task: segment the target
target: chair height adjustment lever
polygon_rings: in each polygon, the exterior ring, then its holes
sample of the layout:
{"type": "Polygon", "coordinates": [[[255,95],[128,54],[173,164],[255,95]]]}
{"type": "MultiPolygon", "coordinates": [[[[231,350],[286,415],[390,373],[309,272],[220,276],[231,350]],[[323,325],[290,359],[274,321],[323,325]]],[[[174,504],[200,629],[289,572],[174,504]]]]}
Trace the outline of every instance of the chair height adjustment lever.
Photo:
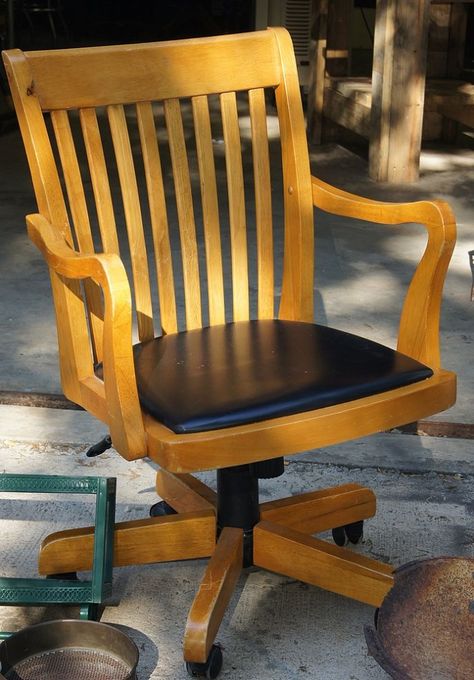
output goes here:
{"type": "Polygon", "coordinates": [[[86,455],[88,457],[95,457],[100,455],[108,449],[112,447],[112,441],[110,435],[107,435],[97,443],[93,445],[87,450],[86,455]]]}

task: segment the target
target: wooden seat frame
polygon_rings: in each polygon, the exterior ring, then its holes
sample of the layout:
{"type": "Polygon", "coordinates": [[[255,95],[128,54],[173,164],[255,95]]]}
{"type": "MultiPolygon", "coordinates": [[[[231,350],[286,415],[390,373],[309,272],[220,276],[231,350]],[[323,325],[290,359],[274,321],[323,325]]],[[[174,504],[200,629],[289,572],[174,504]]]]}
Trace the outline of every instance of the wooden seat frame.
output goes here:
{"type": "MultiPolygon", "coordinates": [[[[115,527],[115,566],[211,557],[188,619],[184,639],[184,658],[205,663],[244,561],[286,575],[378,607],[392,584],[391,567],[314,537],[316,533],[371,517],[376,511],[373,491],[353,484],[259,504],[253,475],[241,490],[254,516],[251,524],[228,525],[217,494],[189,473],[215,468],[226,483],[235,472],[245,476],[255,463],[360,437],[420,419],[451,406],[455,398],[455,375],[440,368],[439,321],[442,287],[455,240],[455,221],[448,205],[440,201],[393,204],[365,199],[335,188],[311,176],[296,66],[289,34],[281,28],[247,34],[150,44],[23,53],[14,49],[3,54],[30,166],[40,214],[27,216],[28,234],[43,254],[50,269],[57,319],[62,383],[65,395],[108,425],[115,449],[129,461],[146,456],[160,464],[156,491],[178,514],[119,523],[115,527]],[[222,111],[227,173],[232,259],[233,320],[249,319],[246,229],[242,214],[243,182],[235,91],[249,91],[254,166],[258,273],[258,318],[274,318],[273,254],[264,88],[274,89],[280,129],[283,175],[285,247],[279,319],[313,321],[313,206],[333,214],[386,225],[416,222],[427,227],[427,246],[408,289],[400,320],[397,348],[434,369],[431,379],[350,402],[266,421],[192,434],[176,434],[140,410],[132,353],[132,293],[120,254],[94,107],[107,107],[132,253],[134,296],[140,340],[155,337],[141,213],[123,105],[136,104],[147,181],[156,252],[162,333],[178,332],[173,280],[166,264],[170,254],[169,238],[163,224],[163,188],[150,101],[163,101],[170,142],[182,250],[187,329],[202,326],[196,239],[179,99],[191,97],[202,191],[210,324],[225,323],[222,265],[216,207],[217,197],[206,95],[219,94],[222,111]],[[79,109],[103,243],[103,252],[94,252],[78,165],[68,121],[68,109],[79,109]],[[50,112],[75,232],[74,237],[43,112],[50,112]],[[96,361],[103,361],[103,381],[93,372],[96,361]],[[249,553],[248,534],[253,536],[249,553]]],[[[93,528],[59,532],[45,539],[38,563],[43,575],[91,568],[93,528]]]]}

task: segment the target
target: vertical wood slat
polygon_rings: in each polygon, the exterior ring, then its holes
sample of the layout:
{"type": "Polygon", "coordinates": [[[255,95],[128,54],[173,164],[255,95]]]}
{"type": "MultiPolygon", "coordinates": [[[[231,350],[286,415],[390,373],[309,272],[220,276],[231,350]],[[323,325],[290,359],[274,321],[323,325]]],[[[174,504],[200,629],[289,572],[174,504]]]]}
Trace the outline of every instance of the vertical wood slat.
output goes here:
{"type": "Polygon", "coordinates": [[[275,94],[279,120],[282,157],[285,234],[284,243],[283,274],[278,318],[312,322],[314,318],[314,296],[313,292],[314,262],[314,213],[309,158],[307,140],[304,134],[304,118],[299,87],[298,73],[291,40],[286,30],[278,27],[272,30],[280,56],[282,72],[280,85],[275,89],[275,94]]]}
{"type": "Polygon", "coordinates": [[[91,179],[103,248],[104,252],[120,254],[113,207],[103,148],[95,109],[80,109],[80,119],[91,179]]]}
{"type": "Polygon", "coordinates": [[[256,218],[257,251],[258,291],[258,318],[274,318],[274,275],[273,242],[270,167],[266,118],[265,96],[263,88],[249,91],[249,102],[251,123],[255,192],[256,218]]]}
{"type": "Polygon", "coordinates": [[[220,94],[225,150],[229,205],[233,298],[233,317],[235,321],[249,320],[249,295],[245,204],[240,134],[239,128],[236,96],[234,92],[220,94]]]}
{"type": "Polygon", "coordinates": [[[225,323],[225,309],[222,258],[216,177],[208,100],[206,96],[198,96],[192,98],[193,113],[200,181],[206,254],[207,277],[209,308],[209,319],[211,324],[220,324],[225,323]]]}
{"type": "Polygon", "coordinates": [[[137,182],[124,109],[122,105],[112,105],[107,107],[108,116],[117,165],[131,256],[139,339],[143,342],[154,338],[152,305],[148,262],[137,182]]]}
{"type": "Polygon", "coordinates": [[[147,187],[156,263],[162,334],[173,333],[178,330],[172,261],[166,205],[161,165],[152,105],[148,102],[141,102],[136,104],[137,116],[147,187]]]}
{"type": "Polygon", "coordinates": [[[68,115],[66,110],[57,110],[50,113],[63,171],[76,238],[81,252],[90,254],[94,252],[94,248],[84,190],[68,115]]]}
{"type": "MultiPolygon", "coordinates": [[[[72,133],[67,112],[63,110],[51,111],[51,117],[60,158],[75,232],[79,249],[83,253],[94,253],[94,247],[84,190],[72,133]]],[[[102,295],[99,287],[93,280],[86,280],[84,284],[87,306],[89,313],[95,362],[102,362],[103,352],[103,326],[104,312],[102,295]]]]}
{"type": "Polygon", "coordinates": [[[200,288],[199,268],[197,242],[190,179],[179,99],[169,99],[164,101],[164,107],[173,173],[181,243],[186,316],[186,325],[188,330],[202,327],[200,288]]]}

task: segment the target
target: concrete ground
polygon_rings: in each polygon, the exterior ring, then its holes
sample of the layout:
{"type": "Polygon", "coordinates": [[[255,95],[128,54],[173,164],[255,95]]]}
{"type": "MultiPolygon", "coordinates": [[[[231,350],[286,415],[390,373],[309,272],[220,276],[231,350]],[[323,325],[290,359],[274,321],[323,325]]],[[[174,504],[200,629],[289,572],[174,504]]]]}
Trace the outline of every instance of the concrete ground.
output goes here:
{"type": "MultiPolygon", "coordinates": [[[[472,440],[385,433],[369,439],[288,458],[285,477],[262,483],[262,500],[354,480],[374,488],[380,505],[376,517],[367,522],[364,541],[356,550],[396,565],[436,555],[474,555],[474,461],[472,440]]],[[[309,677],[318,680],[373,680],[388,677],[367,654],[363,633],[363,625],[372,621],[372,608],[269,573],[251,570],[244,573],[218,636],[225,649],[223,676],[238,680],[289,680],[309,677]]],[[[24,214],[36,209],[17,131],[12,130],[0,137],[0,194],[2,314],[0,320],[0,390],[59,393],[55,333],[48,278],[39,254],[25,237],[24,214]]],[[[338,186],[371,197],[401,200],[440,196],[452,202],[459,224],[459,239],[446,284],[442,321],[443,364],[459,374],[458,404],[435,419],[471,424],[474,371],[472,356],[474,302],[470,302],[471,278],[467,253],[474,248],[474,150],[434,148],[423,153],[421,181],[411,186],[386,187],[369,182],[365,160],[334,144],[311,152],[314,173],[338,186]]],[[[419,226],[378,227],[317,214],[316,314],[320,321],[393,344],[402,292],[423,242],[419,226]]],[[[0,405],[0,446],[3,472],[112,475],[118,477],[118,520],[144,517],[155,500],[153,464],[144,460],[126,464],[113,450],[96,459],[85,458],[86,446],[105,434],[104,428],[84,412],[0,405]]],[[[102,620],[123,626],[140,647],[139,680],[175,680],[186,677],[181,660],[181,640],[186,617],[206,561],[119,569],[115,576],[114,604],[106,609],[102,620]]],[[[51,531],[90,522],[92,506],[86,497],[38,498],[2,493],[0,501],[2,524],[1,572],[7,575],[34,575],[38,542],[51,531]]],[[[77,616],[77,611],[4,607],[0,609],[0,629],[13,631],[28,623],[60,616],[77,616]]],[[[213,475],[207,472],[202,479],[213,485],[213,475]]]]}
{"type": "MultiPolygon", "coordinates": [[[[283,478],[261,482],[261,499],[266,500],[351,481],[373,487],[378,499],[378,515],[366,522],[364,542],[353,549],[393,565],[440,555],[474,556],[474,460],[471,441],[441,439],[392,433],[289,458],[283,478]]],[[[224,648],[223,677],[235,680],[274,680],[381,680],[388,676],[367,653],[362,627],[373,622],[373,608],[272,573],[252,569],[244,571],[217,638],[224,648]]],[[[9,472],[110,475],[118,478],[117,519],[124,520],[145,517],[156,498],[154,489],[155,469],[149,461],[125,462],[112,450],[95,459],[85,458],[86,445],[104,432],[87,413],[2,405],[0,409],[2,469],[9,472]]],[[[101,621],[117,624],[134,639],[140,650],[139,680],[178,680],[187,677],[182,664],[181,645],[186,616],[207,561],[203,560],[115,569],[113,605],[106,608],[101,621]]],[[[3,575],[36,576],[37,545],[52,531],[90,523],[94,509],[88,497],[1,495],[2,541],[0,560],[3,575]]],[[[28,624],[52,618],[78,617],[76,608],[22,608],[0,607],[0,630],[16,630],[28,624]]],[[[204,473],[200,478],[214,486],[213,473],[204,473]]]]}

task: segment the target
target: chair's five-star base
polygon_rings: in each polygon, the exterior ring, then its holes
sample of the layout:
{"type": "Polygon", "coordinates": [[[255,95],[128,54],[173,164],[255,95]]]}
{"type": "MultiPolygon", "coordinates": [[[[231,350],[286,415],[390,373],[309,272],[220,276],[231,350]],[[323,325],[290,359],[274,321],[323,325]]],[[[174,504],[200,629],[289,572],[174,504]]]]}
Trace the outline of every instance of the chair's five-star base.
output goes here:
{"type": "MultiPolygon", "coordinates": [[[[190,474],[174,474],[161,470],[157,476],[157,492],[176,513],[115,524],[114,566],[211,557],[187,619],[184,637],[184,656],[189,671],[207,662],[214,649],[214,641],[227,606],[243,567],[254,565],[302,581],[374,606],[378,607],[393,584],[392,570],[390,566],[318,538],[314,534],[360,522],[375,514],[376,502],[373,491],[357,484],[348,484],[259,504],[258,496],[258,472],[251,464],[217,470],[217,493],[190,474]]],[[[91,527],[58,532],[49,536],[43,543],[39,560],[39,573],[48,574],[86,570],[91,567],[93,531],[91,527]]]]}

